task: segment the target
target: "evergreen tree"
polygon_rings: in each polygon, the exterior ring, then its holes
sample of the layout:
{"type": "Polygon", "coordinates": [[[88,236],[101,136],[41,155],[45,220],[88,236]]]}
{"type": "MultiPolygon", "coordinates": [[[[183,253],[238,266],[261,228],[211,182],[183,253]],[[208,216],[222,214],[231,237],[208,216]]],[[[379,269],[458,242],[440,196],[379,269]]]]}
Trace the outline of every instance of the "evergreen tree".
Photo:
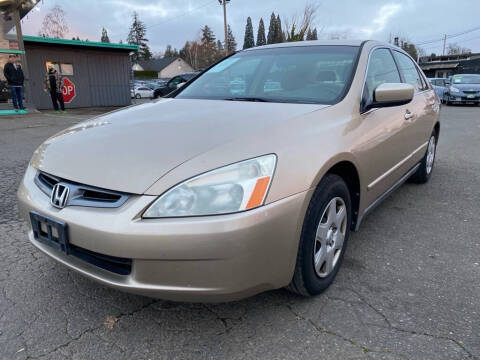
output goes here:
{"type": "Polygon", "coordinates": [[[307,32],[306,39],[308,41],[312,40],[312,30],[309,28],[307,32]]]}
{"type": "Polygon", "coordinates": [[[272,44],[274,43],[276,28],[276,17],[274,13],[272,12],[270,21],[268,34],[267,39],[267,44],[272,44]]]}
{"type": "Polygon", "coordinates": [[[138,17],[138,15],[135,11],[133,14],[133,20],[127,39],[127,44],[134,44],[139,46],[139,50],[133,54],[132,58],[132,62],[135,63],[139,60],[147,60],[151,59],[152,55],[149,48],[147,43],[148,39],[144,36],[146,36],[146,26],[138,17]]]}
{"type": "Polygon", "coordinates": [[[245,33],[243,49],[247,49],[250,48],[255,47],[255,44],[254,35],[252,22],[250,17],[248,17],[246,26],[245,33]]]}
{"type": "Polygon", "coordinates": [[[318,40],[317,30],[315,27],[312,32],[311,39],[312,40],[318,40]]]}
{"type": "Polygon", "coordinates": [[[228,25],[227,31],[228,35],[227,50],[229,54],[235,52],[237,48],[237,43],[235,39],[232,31],[230,25],[228,25]]]}
{"type": "Polygon", "coordinates": [[[224,48],[223,43],[219,40],[217,40],[217,51],[220,52],[224,52],[224,48]]]}
{"type": "Polygon", "coordinates": [[[259,24],[257,36],[257,46],[261,46],[266,45],[267,41],[266,43],[265,29],[263,20],[261,17],[259,24]]]}
{"type": "Polygon", "coordinates": [[[214,44],[216,39],[214,34],[210,27],[208,25],[204,25],[206,26],[202,29],[202,36],[201,40],[203,45],[207,44],[211,45],[214,44]]]}
{"type": "Polygon", "coordinates": [[[101,42],[108,43],[110,43],[109,36],[108,38],[107,30],[104,28],[102,28],[101,42]]]}
{"type": "Polygon", "coordinates": [[[207,67],[214,63],[216,59],[217,53],[217,45],[215,36],[213,32],[209,26],[205,24],[205,27],[200,31],[202,32],[199,64],[200,67],[203,68],[207,67]]]}
{"type": "Polygon", "coordinates": [[[177,49],[176,48],[172,48],[171,44],[167,45],[166,49],[163,55],[164,58],[173,57],[179,57],[179,53],[177,49]]]}
{"type": "Polygon", "coordinates": [[[275,32],[274,43],[281,43],[285,41],[284,35],[283,33],[281,20],[279,15],[277,15],[277,17],[275,25],[275,32]]]}

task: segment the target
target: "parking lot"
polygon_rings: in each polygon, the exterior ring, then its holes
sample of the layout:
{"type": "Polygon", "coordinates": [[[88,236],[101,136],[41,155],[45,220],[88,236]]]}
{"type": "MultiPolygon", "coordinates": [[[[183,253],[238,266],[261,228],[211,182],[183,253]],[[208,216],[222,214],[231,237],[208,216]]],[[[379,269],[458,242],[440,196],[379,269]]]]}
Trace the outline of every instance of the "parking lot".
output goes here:
{"type": "Polygon", "coordinates": [[[66,115],[58,115],[48,112],[20,117],[0,117],[0,359],[409,359],[480,359],[480,106],[443,106],[441,112],[441,134],[433,177],[427,185],[405,184],[364,220],[359,232],[352,234],[344,263],[332,287],[322,295],[312,298],[302,298],[283,290],[272,291],[238,302],[223,304],[194,304],[174,303],[127,294],[101,286],[63,267],[36,250],[26,239],[26,222],[19,218],[16,202],[16,189],[33,151],[47,137],[72,124],[101,113],[103,109],[73,110],[66,115]]]}

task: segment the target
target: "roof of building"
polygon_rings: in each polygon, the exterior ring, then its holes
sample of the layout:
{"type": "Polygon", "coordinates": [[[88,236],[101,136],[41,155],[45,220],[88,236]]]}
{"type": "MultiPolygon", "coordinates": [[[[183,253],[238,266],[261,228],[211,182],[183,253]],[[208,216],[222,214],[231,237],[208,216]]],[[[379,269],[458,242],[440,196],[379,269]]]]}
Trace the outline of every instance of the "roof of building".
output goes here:
{"type": "Polygon", "coordinates": [[[169,57],[165,58],[146,60],[140,60],[138,63],[143,70],[146,71],[152,71],[159,72],[178,59],[180,59],[177,57],[169,57]]]}
{"type": "Polygon", "coordinates": [[[111,43],[88,41],[63,39],[44,37],[33,36],[29,36],[25,35],[23,38],[25,43],[41,43],[55,45],[63,45],[85,47],[89,47],[109,49],[113,49],[131,51],[135,51],[139,49],[138,45],[128,44],[111,43]]]}
{"type": "Polygon", "coordinates": [[[480,58],[480,53],[470,53],[468,54],[461,54],[447,55],[431,56],[427,56],[421,57],[419,62],[421,66],[422,65],[434,63],[442,64],[457,63],[457,64],[463,62],[473,60],[480,58]]]}

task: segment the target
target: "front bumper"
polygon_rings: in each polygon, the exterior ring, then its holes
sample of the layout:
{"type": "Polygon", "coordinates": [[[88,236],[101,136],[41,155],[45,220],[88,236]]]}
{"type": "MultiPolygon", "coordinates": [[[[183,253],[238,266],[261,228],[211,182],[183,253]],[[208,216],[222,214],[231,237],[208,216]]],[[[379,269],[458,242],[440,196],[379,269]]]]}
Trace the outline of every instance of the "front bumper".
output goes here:
{"type": "Polygon", "coordinates": [[[35,240],[31,227],[28,234],[30,241],[38,248],[51,257],[82,274],[103,284],[129,292],[176,301],[227,301],[239,299],[267,290],[283,287],[289,283],[293,275],[299,238],[309,192],[301,193],[250,211],[229,215],[168,219],[142,219],[139,215],[156,198],[152,196],[133,196],[120,208],[111,209],[70,206],[60,210],[50,205],[49,199],[33,181],[35,170],[29,167],[18,191],[19,207],[23,216],[28,220],[30,211],[35,211],[44,215],[67,223],[70,244],[100,254],[133,260],[130,275],[119,275],[91,264],[71,255],[67,255],[35,240]]]}
{"type": "Polygon", "coordinates": [[[453,94],[449,94],[448,99],[450,101],[456,103],[476,103],[474,104],[480,103],[480,95],[477,94],[472,97],[468,94],[460,93],[455,93],[453,94]]]}

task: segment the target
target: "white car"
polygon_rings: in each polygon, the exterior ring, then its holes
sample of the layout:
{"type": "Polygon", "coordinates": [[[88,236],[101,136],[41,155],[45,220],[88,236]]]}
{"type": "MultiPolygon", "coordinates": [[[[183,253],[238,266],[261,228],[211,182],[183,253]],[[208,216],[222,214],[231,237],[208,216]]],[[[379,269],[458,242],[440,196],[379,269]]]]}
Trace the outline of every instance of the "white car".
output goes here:
{"type": "Polygon", "coordinates": [[[146,98],[152,98],[154,97],[154,93],[153,89],[150,88],[145,86],[140,86],[142,87],[137,87],[131,91],[131,96],[137,99],[146,98]]]}

